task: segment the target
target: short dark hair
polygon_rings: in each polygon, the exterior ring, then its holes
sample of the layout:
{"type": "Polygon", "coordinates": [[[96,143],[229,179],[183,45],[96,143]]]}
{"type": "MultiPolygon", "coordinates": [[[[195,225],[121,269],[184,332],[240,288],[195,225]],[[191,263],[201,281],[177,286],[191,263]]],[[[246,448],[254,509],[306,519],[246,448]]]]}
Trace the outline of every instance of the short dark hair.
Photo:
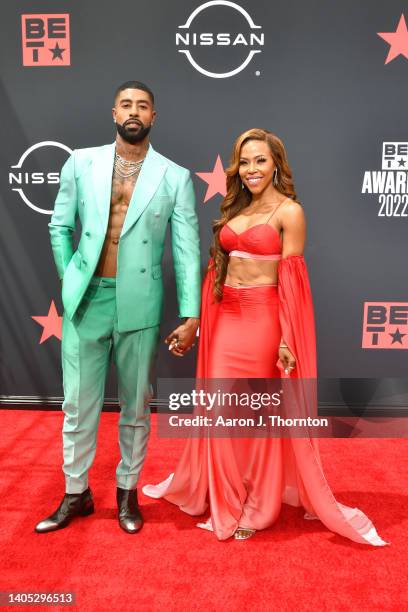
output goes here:
{"type": "Polygon", "coordinates": [[[125,82],[116,89],[115,94],[114,100],[116,101],[117,97],[121,91],[128,89],[139,89],[148,93],[150,97],[152,103],[154,106],[154,95],[151,89],[147,85],[142,82],[134,80],[125,82]]]}

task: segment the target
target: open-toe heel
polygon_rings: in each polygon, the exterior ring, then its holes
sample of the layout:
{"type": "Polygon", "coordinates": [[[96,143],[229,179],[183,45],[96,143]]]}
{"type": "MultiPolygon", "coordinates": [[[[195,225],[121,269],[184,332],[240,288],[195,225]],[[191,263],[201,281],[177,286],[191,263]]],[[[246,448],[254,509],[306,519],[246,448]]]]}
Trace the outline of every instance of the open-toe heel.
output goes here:
{"type": "Polygon", "coordinates": [[[238,527],[234,533],[234,538],[237,540],[244,540],[248,539],[253,536],[256,532],[256,530],[247,528],[238,527]]]}

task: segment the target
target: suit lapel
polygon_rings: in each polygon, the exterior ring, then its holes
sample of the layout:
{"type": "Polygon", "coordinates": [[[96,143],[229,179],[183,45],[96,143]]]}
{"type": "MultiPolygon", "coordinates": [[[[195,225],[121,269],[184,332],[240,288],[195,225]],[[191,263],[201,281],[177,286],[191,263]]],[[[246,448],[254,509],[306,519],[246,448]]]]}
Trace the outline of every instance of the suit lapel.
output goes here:
{"type": "Polygon", "coordinates": [[[150,144],[133,192],[122,230],[121,237],[135,224],[149,203],[160,183],[167,168],[167,164],[162,159],[154,150],[150,144]]]}
{"type": "Polygon", "coordinates": [[[98,148],[92,163],[92,175],[96,204],[104,233],[106,232],[109,216],[111,196],[113,167],[114,161],[115,143],[98,148]]]}

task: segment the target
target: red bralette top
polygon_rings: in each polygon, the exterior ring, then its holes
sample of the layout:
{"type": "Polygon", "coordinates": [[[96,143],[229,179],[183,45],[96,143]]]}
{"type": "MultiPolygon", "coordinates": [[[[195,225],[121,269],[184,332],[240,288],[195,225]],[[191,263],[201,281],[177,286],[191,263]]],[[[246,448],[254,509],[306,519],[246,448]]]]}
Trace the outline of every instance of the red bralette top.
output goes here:
{"type": "Polygon", "coordinates": [[[227,224],[222,227],[220,234],[220,243],[223,249],[228,252],[230,256],[234,256],[262,260],[281,260],[282,246],[278,231],[268,223],[280,204],[274,210],[265,223],[255,225],[242,232],[237,233],[227,224]]]}

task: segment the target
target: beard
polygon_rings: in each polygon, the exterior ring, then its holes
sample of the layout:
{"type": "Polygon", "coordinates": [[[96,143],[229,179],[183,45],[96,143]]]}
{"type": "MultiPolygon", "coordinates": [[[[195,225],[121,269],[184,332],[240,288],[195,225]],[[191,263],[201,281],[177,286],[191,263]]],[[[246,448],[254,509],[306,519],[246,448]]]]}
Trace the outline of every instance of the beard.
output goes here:
{"type": "Polygon", "coordinates": [[[151,125],[146,126],[141,122],[139,120],[139,126],[137,127],[133,125],[131,127],[127,127],[126,124],[132,122],[129,120],[122,124],[116,123],[117,132],[124,140],[130,144],[134,144],[143,140],[149,133],[151,129],[151,125]]]}

